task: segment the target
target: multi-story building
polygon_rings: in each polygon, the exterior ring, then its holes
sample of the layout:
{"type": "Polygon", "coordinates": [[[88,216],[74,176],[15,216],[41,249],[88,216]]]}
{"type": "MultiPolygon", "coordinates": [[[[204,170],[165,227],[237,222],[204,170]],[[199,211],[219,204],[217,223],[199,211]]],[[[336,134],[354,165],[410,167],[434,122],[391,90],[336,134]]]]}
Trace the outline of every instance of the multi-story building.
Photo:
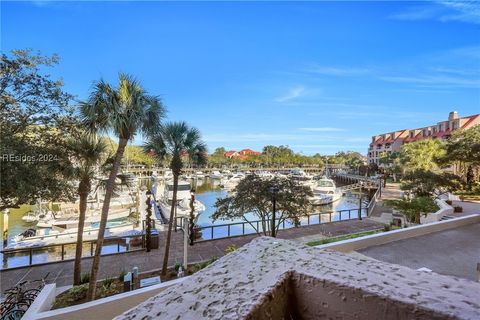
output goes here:
{"type": "Polygon", "coordinates": [[[384,152],[390,154],[394,152],[398,152],[403,144],[428,138],[437,139],[447,139],[453,131],[467,129],[475,125],[480,124],[480,114],[477,114],[460,118],[455,110],[454,112],[449,112],[448,120],[439,122],[435,125],[431,125],[426,127],[414,129],[407,129],[376,135],[372,137],[372,141],[369,146],[368,153],[368,163],[380,164],[380,158],[384,152]]]}

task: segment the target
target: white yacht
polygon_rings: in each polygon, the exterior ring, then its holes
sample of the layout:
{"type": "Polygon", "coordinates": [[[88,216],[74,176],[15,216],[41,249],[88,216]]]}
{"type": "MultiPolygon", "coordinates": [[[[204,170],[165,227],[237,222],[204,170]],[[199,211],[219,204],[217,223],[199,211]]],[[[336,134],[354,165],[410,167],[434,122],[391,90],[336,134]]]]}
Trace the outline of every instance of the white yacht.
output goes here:
{"type": "Polygon", "coordinates": [[[196,173],[195,171],[194,177],[198,179],[203,179],[205,178],[205,174],[201,171],[197,171],[196,173]]]}
{"type": "MultiPolygon", "coordinates": [[[[175,208],[175,213],[176,217],[189,217],[191,209],[190,210],[191,192],[191,184],[186,181],[179,181],[177,191],[177,198],[175,208]]],[[[167,220],[170,215],[171,208],[173,197],[173,182],[169,182],[165,184],[164,189],[163,195],[158,200],[158,204],[162,213],[167,220]]],[[[196,219],[201,212],[205,211],[205,207],[203,203],[198,200],[195,200],[194,205],[194,214],[196,219]]]]}
{"type": "Polygon", "coordinates": [[[323,205],[332,203],[340,199],[342,195],[337,189],[334,180],[324,177],[320,179],[315,184],[311,186],[314,196],[310,200],[312,204],[317,205],[323,205]]]}
{"type": "Polygon", "coordinates": [[[220,179],[224,176],[218,171],[214,171],[210,173],[209,177],[212,179],[220,179]]]}
{"type": "Polygon", "coordinates": [[[169,180],[173,180],[173,174],[172,170],[167,169],[167,171],[166,169],[163,175],[163,180],[167,181],[169,180]]]}
{"type": "Polygon", "coordinates": [[[220,187],[224,188],[228,190],[234,189],[238,184],[239,182],[245,178],[245,175],[241,173],[236,173],[231,176],[231,177],[224,179],[221,180],[220,187]]]}

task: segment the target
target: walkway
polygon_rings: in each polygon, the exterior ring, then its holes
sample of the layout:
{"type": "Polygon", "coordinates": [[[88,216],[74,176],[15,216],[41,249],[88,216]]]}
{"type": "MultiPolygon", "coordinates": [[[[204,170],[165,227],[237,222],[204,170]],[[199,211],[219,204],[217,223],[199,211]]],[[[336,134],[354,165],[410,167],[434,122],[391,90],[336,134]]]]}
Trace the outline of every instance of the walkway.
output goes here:
{"type": "Polygon", "coordinates": [[[425,267],[437,273],[459,277],[472,280],[476,280],[476,273],[477,263],[480,263],[480,223],[473,224],[446,230],[425,235],[392,242],[359,250],[360,253],[378,260],[401,265],[416,269],[425,267]]]}
{"type": "MultiPolygon", "coordinates": [[[[164,233],[161,233],[160,248],[149,253],[142,251],[119,254],[102,257],[100,265],[100,279],[108,277],[118,277],[122,271],[129,271],[136,266],[142,272],[161,268],[164,251],[164,233]]],[[[58,287],[72,284],[73,260],[51,264],[34,266],[0,272],[1,292],[13,286],[20,281],[27,279],[39,279],[43,277],[49,272],[48,282],[56,282],[58,287]]],[[[364,218],[362,221],[354,220],[343,221],[317,225],[313,225],[279,231],[278,237],[285,239],[295,239],[305,237],[320,239],[329,236],[334,236],[383,228],[382,224],[364,218]]],[[[245,236],[201,242],[189,248],[189,264],[225,255],[225,249],[233,244],[239,247],[251,241],[256,235],[245,236]]],[[[183,233],[179,231],[173,234],[169,259],[170,265],[183,261],[183,233]]],[[[89,271],[91,264],[91,258],[85,258],[82,262],[82,269],[84,273],[89,271]]]]}
{"type": "Polygon", "coordinates": [[[390,183],[387,183],[386,187],[382,188],[382,193],[381,198],[377,203],[374,209],[371,213],[372,218],[373,217],[380,217],[382,213],[386,212],[387,213],[392,213],[392,209],[383,205],[383,201],[386,200],[398,199],[402,199],[403,195],[403,191],[400,188],[400,183],[394,183],[388,182],[390,183]]]}

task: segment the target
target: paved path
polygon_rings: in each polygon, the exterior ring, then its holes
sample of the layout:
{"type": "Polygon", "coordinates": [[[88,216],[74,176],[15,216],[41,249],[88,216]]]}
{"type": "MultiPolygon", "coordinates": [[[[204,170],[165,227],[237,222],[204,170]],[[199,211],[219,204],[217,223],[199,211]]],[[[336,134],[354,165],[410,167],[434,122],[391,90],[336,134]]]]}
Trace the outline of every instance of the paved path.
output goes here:
{"type": "Polygon", "coordinates": [[[382,192],[381,199],[378,201],[371,214],[372,217],[380,217],[382,213],[386,212],[387,213],[392,213],[392,209],[383,205],[383,201],[385,200],[398,199],[402,199],[403,195],[403,191],[400,188],[400,183],[395,183],[389,182],[382,190],[382,192]]]}
{"type": "Polygon", "coordinates": [[[472,280],[476,280],[476,271],[477,263],[480,263],[480,223],[470,225],[397,241],[360,250],[360,253],[378,260],[401,265],[416,269],[424,267],[441,274],[451,275],[472,280]]]}
{"type": "MultiPolygon", "coordinates": [[[[99,278],[116,277],[123,271],[129,271],[136,266],[142,272],[161,268],[164,251],[164,233],[161,233],[160,248],[149,253],[142,251],[119,254],[101,257],[99,278]]],[[[47,282],[56,282],[58,287],[72,284],[73,260],[51,264],[28,267],[18,269],[1,271],[0,276],[1,293],[8,288],[25,279],[40,279],[50,272],[47,282]]],[[[334,236],[382,228],[383,225],[368,219],[363,219],[362,221],[354,220],[307,226],[279,231],[278,237],[285,239],[308,238],[308,241],[322,238],[326,236],[334,236]]],[[[241,246],[251,241],[256,235],[245,236],[201,242],[189,248],[189,263],[200,262],[215,257],[223,256],[227,247],[233,244],[241,246]]],[[[179,231],[173,234],[169,259],[170,265],[183,261],[183,233],[179,231]]],[[[82,262],[82,269],[85,274],[90,269],[91,259],[86,257],[82,262]]]]}

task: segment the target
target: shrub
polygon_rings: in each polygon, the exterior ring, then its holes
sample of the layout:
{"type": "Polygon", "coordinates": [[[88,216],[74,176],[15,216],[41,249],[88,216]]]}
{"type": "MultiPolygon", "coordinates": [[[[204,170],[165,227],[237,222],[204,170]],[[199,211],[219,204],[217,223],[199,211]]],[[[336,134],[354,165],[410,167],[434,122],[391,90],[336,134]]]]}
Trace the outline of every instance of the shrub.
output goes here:
{"type": "Polygon", "coordinates": [[[175,272],[179,273],[178,272],[179,268],[183,266],[182,263],[178,262],[176,263],[175,264],[174,268],[175,272]]]}
{"type": "Polygon", "coordinates": [[[90,273],[86,273],[82,275],[81,279],[80,283],[81,281],[81,284],[85,284],[90,282],[90,273]]]}
{"type": "Polygon", "coordinates": [[[97,296],[101,298],[109,296],[114,294],[117,293],[115,286],[109,285],[102,285],[98,290],[97,296]]]}
{"type": "Polygon", "coordinates": [[[104,279],[102,283],[103,286],[107,286],[108,287],[112,286],[113,282],[114,282],[114,278],[108,277],[104,279]]]}
{"type": "Polygon", "coordinates": [[[121,282],[125,281],[124,280],[124,278],[127,273],[125,270],[122,270],[122,271],[118,277],[118,280],[121,282]]]}
{"type": "Polygon", "coordinates": [[[444,201],[449,205],[452,205],[453,201],[452,203],[452,200],[448,200],[444,201]]]}
{"type": "Polygon", "coordinates": [[[391,230],[391,225],[389,224],[385,224],[383,228],[384,231],[386,232],[391,230]]]}
{"type": "Polygon", "coordinates": [[[461,206],[454,206],[454,212],[461,213],[459,212],[463,212],[463,207],[461,206]]]}
{"type": "Polygon", "coordinates": [[[229,246],[224,250],[225,252],[226,253],[230,253],[235,251],[239,248],[234,244],[233,244],[229,246]]]}

